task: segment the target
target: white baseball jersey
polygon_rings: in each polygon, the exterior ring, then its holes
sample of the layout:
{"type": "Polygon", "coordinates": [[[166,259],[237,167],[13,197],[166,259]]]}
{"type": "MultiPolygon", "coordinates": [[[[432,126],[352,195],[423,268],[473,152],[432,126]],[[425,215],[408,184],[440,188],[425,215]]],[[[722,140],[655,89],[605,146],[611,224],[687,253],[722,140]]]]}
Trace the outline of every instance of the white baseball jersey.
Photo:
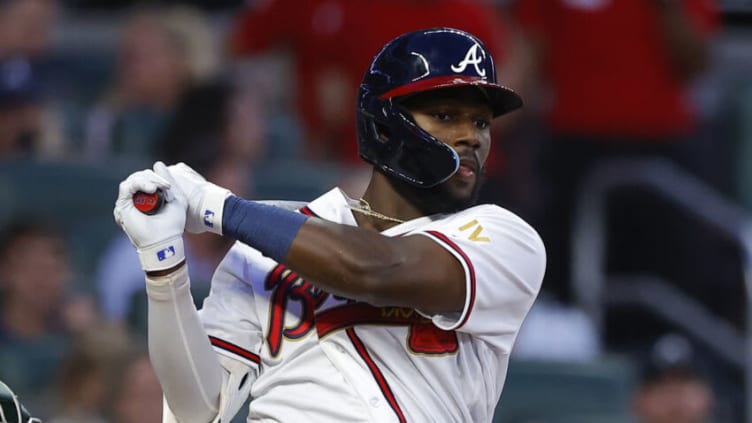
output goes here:
{"type": "MultiPolygon", "coordinates": [[[[504,383],[511,349],[518,331],[539,290],[545,267],[545,250],[537,233],[519,217],[496,205],[479,205],[454,214],[428,216],[402,223],[383,232],[387,236],[425,235],[451,253],[464,267],[466,282],[465,304],[462,312],[428,316],[416,310],[400,307],[379,307],[330,295],[243,243],[236,243],[215,272],[211,292],[199,314],[217,353],[243,362],[257,369],[257,378],[252,383],[249,421],[327,422],[490,422],[504,383]]],[[[349,205],[358,204],[336,188],[303,207],[300,212],[338,223],[357,225],[349,205]]]]}

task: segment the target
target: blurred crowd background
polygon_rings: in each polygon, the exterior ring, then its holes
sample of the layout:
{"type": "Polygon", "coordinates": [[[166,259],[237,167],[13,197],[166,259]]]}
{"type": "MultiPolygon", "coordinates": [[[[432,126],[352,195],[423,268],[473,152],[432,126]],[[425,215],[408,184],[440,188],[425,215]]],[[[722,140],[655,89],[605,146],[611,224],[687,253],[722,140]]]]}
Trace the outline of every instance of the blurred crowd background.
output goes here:
{"type": "MultiPolygon", "coordinates": [[[[14,389],[33,414],[52,422],[159,422],[162,396],[146,354],[146,300],[138,258],[111,216],[119,180],[155,161],[186,162],[212,181],[248,198],[310,200],[337,184],[355,198],[363,191],[371,170],[357,158],[354,118],[355,92],[371,58],[384,43],[402,32],[433,26],[454,26],[477,34],[495,54],[500,80],[521,93],[527,107],[494,123],[494,141],[481,201],[498,203],[528,220],[543,235],[549,262],[541,296],[520,333],[495,423],[651,423],[752,422],[752,115],[752,0],[213,0],[136,2],[129,0],[0,0],[0,378],[14,389]]],[[[213,270],[232,242],[222,237],[185,235],[195,301],[200,308],[213,270]]]]}

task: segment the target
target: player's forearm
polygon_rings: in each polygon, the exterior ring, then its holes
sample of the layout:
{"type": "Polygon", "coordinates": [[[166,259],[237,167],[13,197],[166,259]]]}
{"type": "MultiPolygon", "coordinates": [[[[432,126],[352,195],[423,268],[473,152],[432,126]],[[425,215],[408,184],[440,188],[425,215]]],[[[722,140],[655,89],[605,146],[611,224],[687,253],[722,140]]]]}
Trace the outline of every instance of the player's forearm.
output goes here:
{"type": "Polygon", "coordinates": [[[329,293],[372,304],[413,307],[423,310],[454,311],[462,308],[464,272],[452,257],[439,258],[436,254],[449,254],[439,248],[428,253],[417,244],[433,243],[419,237],[386,237],[376,232],[307,217],[302,214],[232,197],[226,201],[223,222],[223,233],[255,248],[265,255],[287,266],[329,293]]]}
{"type": "Polygon", "coordinates": [[[309,217],[302,214],[253,201],[244,200],[236,196],[231,195],[224,200],[222,224],[222,234],[231,237],[257,249],[265,255],[280,263],[284,262],[290,247],[300,228],[309,217]]]}
{"type": "Polygon", "coordinates": [[[392,286],[403,286],[398,279],[399,270],[409,264],[409,255],[392,240],[377,233],[315,219],[310,219],[300,230],[289,251],[285,264],[329,293],[378,305],[384,303],[391,305],[398,305],[400,294],[392,286]]]}
{"type": "Polygon", "coordinates": [[[171,409],[181,422],[210,422],[217,415],[222,381],[222,369],[200,321],[190,293],[190,287],[186,265],[168,274],[161,276],[147,275],[149,349],[152,363],[171,409]]]}
{"type": "Polygon", "coordinates": [[[223,225],[223,233],[257,249],[267,256],[280,263],[284,263],[303,275],[316,281],[326,281],[326,285],[321,287],[333,294],[364,300],[357,295],[365,293],[373,294],[375,290],[369,289],[370,281],[379,279],[379,269],[388,269],[399,265],[402,259],[399,253],[386,246],[387,239],[377,234],[358,230],[342,225],[328,223],[308,218],[304,215],[251,201],[230,197],[225,202],[223,225]]]}
{"type": "Polygon", "coordinates": [[[464,273],[458,261],[428,238],[421,236],[387,237],[377,233],[350,226],[336,224],[312,218],[300,230],[290,250],[285,264],[326,292],[377,306],[397,306],[415,308],[428,313],[441,313],[461,310],[464,304],[465,292],[464,273]]]}
{"type": "Polygon", "coordinates": [[[223,233],[257,249],[267,256],[280,263],[284,263],[303,275],[316,281],[326,281],[322,288],[333,294],[363,300],[357,296],[376,292],[372,287],[384,287],[373,281],[379,281],[383,272],[399,266],[404,260],[404,256],[396,249],[389,245],[389,239],[378,234],[342,225],[311,219],[302,214],[231,196],[225,202],[222,226],[223,233]]]}

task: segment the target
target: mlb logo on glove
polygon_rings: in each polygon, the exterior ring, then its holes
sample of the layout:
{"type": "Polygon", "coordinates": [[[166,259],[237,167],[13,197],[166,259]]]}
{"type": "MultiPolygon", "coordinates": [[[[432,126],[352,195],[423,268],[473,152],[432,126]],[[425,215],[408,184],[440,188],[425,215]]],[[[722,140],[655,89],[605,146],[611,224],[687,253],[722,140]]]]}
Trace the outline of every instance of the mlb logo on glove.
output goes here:
{"type": "Polygon", "coordinates": [[[159,261],[163,261],[175,255],[175,250],[174,246],[170,245],[170,246],[157,252],[157,257],[159,261]]]}

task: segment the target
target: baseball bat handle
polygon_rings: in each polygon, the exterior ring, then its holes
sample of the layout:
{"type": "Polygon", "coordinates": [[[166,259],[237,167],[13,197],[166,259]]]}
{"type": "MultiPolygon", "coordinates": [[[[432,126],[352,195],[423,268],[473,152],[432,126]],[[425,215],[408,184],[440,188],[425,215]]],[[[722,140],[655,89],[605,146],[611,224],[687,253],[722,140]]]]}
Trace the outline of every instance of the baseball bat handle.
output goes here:
{"type": "Polygon", "coordinates": [[[147,215],[152,215],[157,213],[165,203],[165,197],[164,192],[160,189],[159,189],[153,193],[136,192],[132,197],[133,204],[138,210],[147,215]]]}

